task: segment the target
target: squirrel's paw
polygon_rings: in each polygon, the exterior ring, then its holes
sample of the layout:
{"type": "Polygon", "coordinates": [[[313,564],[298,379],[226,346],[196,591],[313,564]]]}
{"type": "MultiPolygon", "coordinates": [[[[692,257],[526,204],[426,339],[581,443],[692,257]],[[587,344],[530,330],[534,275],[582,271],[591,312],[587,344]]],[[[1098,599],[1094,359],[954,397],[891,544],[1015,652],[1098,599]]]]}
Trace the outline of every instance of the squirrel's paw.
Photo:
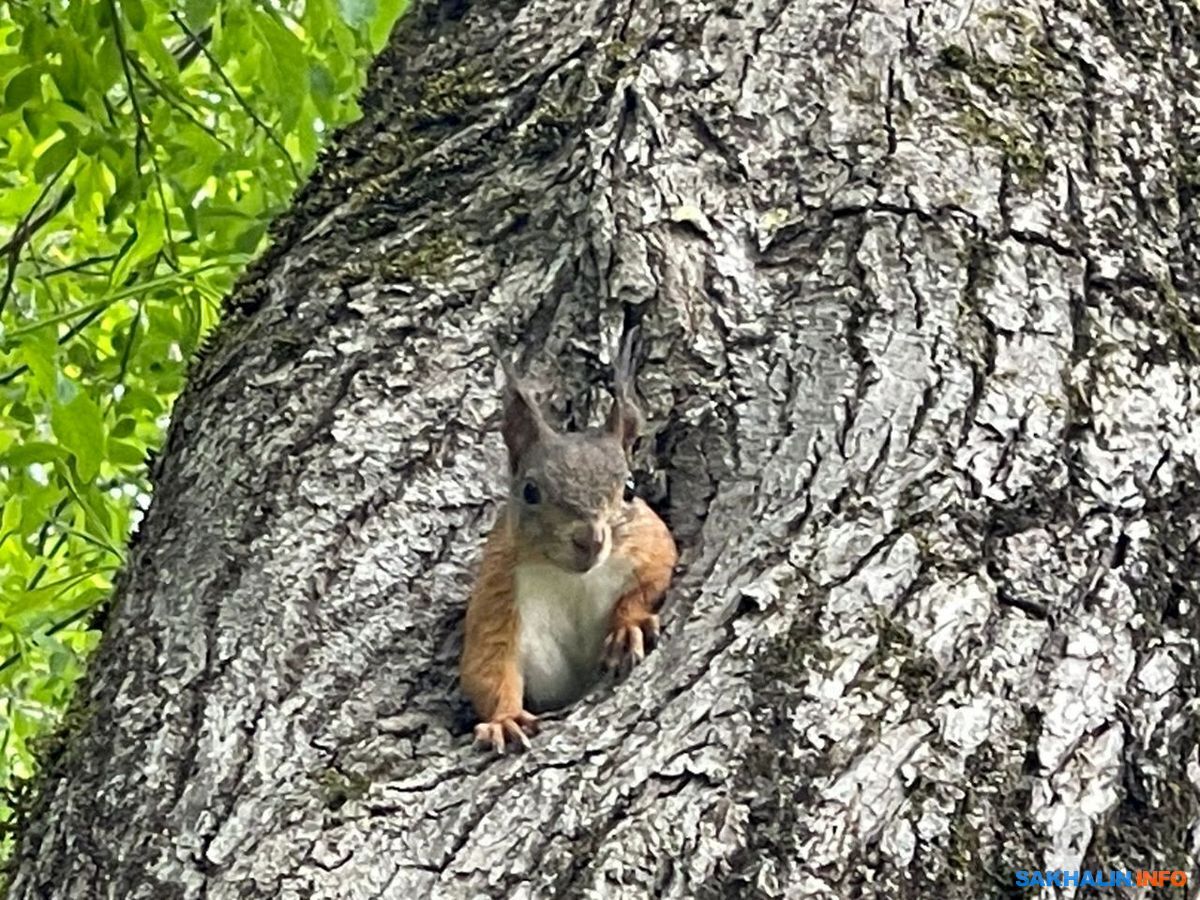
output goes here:
{"type": "Polygon", "coordinates": [[[646,651],[654,646],[658,639],[661,630],[658,615],[648,614],[637,620],[627,620],[614,623],[605,641],[602,662],[605,668],[612,670],[630,669],[644,659],[646,651]]]}
{"type": "Polygon", "coordinates": [[[489,721],[480,723],[475,726],[474,733],[475,742],[503,754],[508,743],[529,750],[530,744],[528,737],[537,734],[537,718],[524,709],[512,716],[497,716],[489,721]]]}

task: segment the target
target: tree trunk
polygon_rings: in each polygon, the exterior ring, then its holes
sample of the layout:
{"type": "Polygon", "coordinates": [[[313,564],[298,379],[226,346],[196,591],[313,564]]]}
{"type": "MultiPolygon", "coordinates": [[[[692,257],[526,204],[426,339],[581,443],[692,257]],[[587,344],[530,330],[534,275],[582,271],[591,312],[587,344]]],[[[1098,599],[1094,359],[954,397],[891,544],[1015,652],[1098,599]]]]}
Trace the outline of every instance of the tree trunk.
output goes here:
{"type": "Polygon", "coordinates": [[[599,896],[964,897],[1002,894],[1017,869],[1195,869],[1200,855],[1198,288],[1200,281],[1200,9],[1190,0],[791,3],[612,0],[416,1],[374,70],[361,121],[344,132],[279,229],[274,248],[242,282],[210,353],[195,366],[155,472],[156,490],[63,748],[53,758],[13,863],[12,898],[345,898],[599,896]],[[455,671],[466,593],[505,478],[490,335],[522,345],[525,366],[559,386],[554,414],[579,426],[602,416],[607,368],[620,333],[636,324],[643,334],[639,387],[654,433],[642,446],[645,492],[674,529],[682,554],[660,645],[633,674],[547,721],[531,753],[497,759],[473,750],[455,671]]]}

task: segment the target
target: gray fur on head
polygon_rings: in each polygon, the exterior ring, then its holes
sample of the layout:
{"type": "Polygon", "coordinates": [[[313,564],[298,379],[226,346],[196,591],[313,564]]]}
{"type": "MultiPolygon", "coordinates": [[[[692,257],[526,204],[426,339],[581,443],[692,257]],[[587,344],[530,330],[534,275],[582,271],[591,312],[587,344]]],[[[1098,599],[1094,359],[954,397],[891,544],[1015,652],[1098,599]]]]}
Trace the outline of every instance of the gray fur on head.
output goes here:
{"type": "Polygon", "coordinates": [[[505,373],[502,431],[508,454],[513,493],[519,493],[526,481],[533,481],[549,501],[576,515],[591,515],[608,503],[624,484],[629,472],[626,455],[643,423],[633,392],[633,330],[622,341],[614,366],[614,401],[604,430],[563,434],[551,427],[544,419],[532,391],[493,340],[493,347],[499,357],[505,373]]]}
{"type": "Polygon", "coordinates": [[[563,434],[551,433],[532,445],[514,470],[514,490],[520,490],[526,482],[533,482],[548,501],[577,517],[586,518],[594,515],[612,501],[615,494],[622,488],[628,475],[628,469],[621,445],[611,434],[594,431],[586,433],[563,434]]]}

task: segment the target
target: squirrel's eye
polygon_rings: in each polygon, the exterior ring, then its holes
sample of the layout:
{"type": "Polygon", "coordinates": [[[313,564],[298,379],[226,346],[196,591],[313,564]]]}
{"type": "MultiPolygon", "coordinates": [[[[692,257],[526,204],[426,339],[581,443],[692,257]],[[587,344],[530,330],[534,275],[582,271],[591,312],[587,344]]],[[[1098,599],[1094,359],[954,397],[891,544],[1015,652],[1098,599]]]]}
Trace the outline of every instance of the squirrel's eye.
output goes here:
{"type": "Polygon", "coordinates": [[[628,503],[633,501],[636,496],[636,485],[632,474],[627,480],[624,486],[624,501],[628,503]]]}
{"type": "Polygon", "coordinates": [[[536,505],[540,503],[541,497],[540,491],[536,484],[532,482],[526,482],[523,488],[522,495],[525,502],[530,505],[536,505]]]}

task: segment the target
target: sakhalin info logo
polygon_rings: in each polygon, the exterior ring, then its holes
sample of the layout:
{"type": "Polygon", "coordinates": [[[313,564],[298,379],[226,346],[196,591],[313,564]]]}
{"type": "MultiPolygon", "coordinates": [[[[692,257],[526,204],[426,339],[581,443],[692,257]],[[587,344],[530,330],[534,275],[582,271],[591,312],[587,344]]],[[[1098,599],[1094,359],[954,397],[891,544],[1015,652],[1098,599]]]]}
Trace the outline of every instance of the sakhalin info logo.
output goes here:
{"type": "Polygon", "coordinates": [[[1061,887],[1173,887],[1186,886],[1189,880],[1186,871],[1177,870],[1017,870],[1014,874],[1014,884],[1018,887],[1056,886],[1061,887]]]}

